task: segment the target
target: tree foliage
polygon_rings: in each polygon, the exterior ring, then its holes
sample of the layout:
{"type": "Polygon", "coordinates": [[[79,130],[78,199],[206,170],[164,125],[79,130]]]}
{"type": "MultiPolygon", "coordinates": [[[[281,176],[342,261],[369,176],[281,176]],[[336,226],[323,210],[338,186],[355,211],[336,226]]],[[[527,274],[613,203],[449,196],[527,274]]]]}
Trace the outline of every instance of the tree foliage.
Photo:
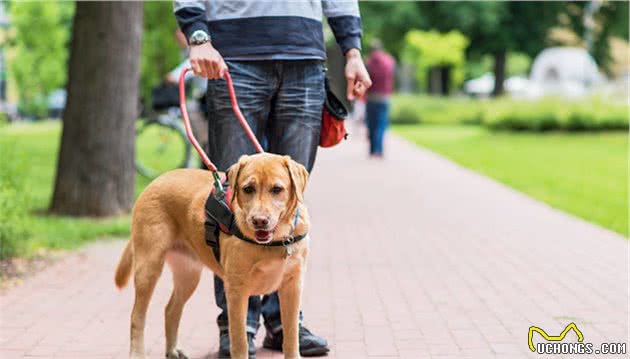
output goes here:
{"type": "MultiPolygon", "coordinates": [[[[9,72],[16,84],[20,105],[20,109],[26,113],[43,117],[46,113],[46,99],[52,90],[65,86],[67,75],[68,50],[72,28],[72,20],[75,6],[73,2],[57,1],[35,2],[9,2],[9,11],[14,34],[10,42],[9,72]]],[[[143,98],[148,99],[152,87],[158,84],[166,73],[175,67],[181,59],[180,50],[173,35],[177,27],[171,2],[147,2],[144,7],[144,29],[141,60],[141,93],[143,98]]]]}
{"type": "Polygon", "coordinates": [[[466,53],[474,57],[501,51],[512,51],[521,52],[534,56],[547,45],[546,38],[548,30],[557,23],[558,14],[565,8],[564,3],[551,1],[541,2],[511,1],[507,2],[485,1],[436,1],[414,2],[367,2],[360,5],[367,39],[373,36],[382,36],[386,47],[397,55],[402,48],[402,40],[405,34],[412,29],[445,31],[458,30],[472,41],[466,53]]]}
{"type": "Polygon", "coordinates": [[[464,34],[471,41],[466,54],[469,59],[479,61],[485,55],[495,56],[495,62],[500,58],[502,63],[498,70],[505,73],[505,60],[507,52],[520,52],[532,57],[548,45],[547,34],[551,27],[557,25],[558,15],[566,6],[562,2],[486,1],[426,1],[405,3],[398,2],[362,3],[362,12],[367,37],[382,35],[386,47],[399,57],[402,48],[401,43],[405,33],[411,29],[434,30],[444,33],[455,30],[464,34]]]}
{"type": "MultiPolygon", "coordinates": [[[[628,1],[607,1],[602,3],[597,12],[593,16],[595,24],[593,31],[593,42],[591,52],[596,61],[605,71],[610,72],[611,58],[609,36],[616,36],[628,41],[629,31],[629,5],[628,1]]],[[[586,30],[585,25],[583,20],[588,2],[572,1],[567,4],[565,13],[566,25],[584,40],[586,30]]]]}
{"type": "Polygon", "coordinates": [[[364,39],[367,43],[374,38],[378,38],[382,40],[384,47],[396,57],[399,57],[404,45],[404,37],[407,32],[413,29],[428,29],[426,19],[417,2],[383,1],[365,1],[360,4],[364,33],[364,39]]]}
{"type": "Polygon", "coordinates": [[[176,42],[174,34],[177,28],[177,24],[173,12],[173,6],[171,2],[157,1],[159,2],[146,2],[144,8],[144,30],[142,42],[141,75],[141,94],[144,100],[149,100],[152,88],[160,83],[166,73],[173,69],[181,59],[180,56],[180,50],[176,42]]]}
{"type": "Polygon", "coordinates": [[[74,4],[69,2],[46,1],[48,2],[10,2],[9,12],[15,37],[10,42],[12,56],[8,60],[8,72],[17,85],[20,109],[26,113],[38,116],[45,116],[47,107],[47,97],[51,91],[65,85],[67,72],[68,45],[70,36],[71,22],[74,10],[74,4]]]}
{"type": "Polygon", "coordinates": [[[464,35],[457,31],[453,31],[443,34],[436,31],[429,31],[411,30],[404,36],[404,45],[402,53],[402,57],[405,62],[414,65],[418,82],[425,83],[428,70],[433,67],[442,66],[450,67],[451,72],[451,86],[459,86],[464,79],[465,50],[469,43],[468,39],[464,35]]]}

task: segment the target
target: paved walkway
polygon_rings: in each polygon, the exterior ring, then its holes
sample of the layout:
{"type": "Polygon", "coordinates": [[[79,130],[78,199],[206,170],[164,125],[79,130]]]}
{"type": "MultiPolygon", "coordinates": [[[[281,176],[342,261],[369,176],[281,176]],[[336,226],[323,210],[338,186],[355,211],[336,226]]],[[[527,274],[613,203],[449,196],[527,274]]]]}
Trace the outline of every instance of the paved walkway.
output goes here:
{"type": "MultiPolygon", "coordinates": [[[[536,325],[557,336],[569,322],[576,322],[586,342],[628,341],[628,242],[619,236],[559,212],[454,164],[392,137],[387,161],[367,161],[363,145],[359,140],[322,152],[307,195],[314,222],[312,249],[303,307],[309,327],[328,338],[333,348],[330,357],[346,359],[375,358],[515,358],[534,357],[527,347],[528,327],[536,325]]],[[[128,319],[132,303],[132,289],[117,292],[113,284],[113,272],[123,241],[97,242],[38,274],[1,297],[0,357],[4,359],[34,356],[68,358],[125,358],[128,344],[128,319]]],[[[217,350],[217,332],[213,321],[218,311],[213,303],[211,278],[208,272],[183,314],[180,344],[193,358],[214,358],[217,350]]],[[[164,345],[162,315],[171,285],[167,269],[155,294],[149,313],[146,340],[152,358],[162,358],[164,345]]],[[[258,358],[277,358],[282,356],[259,349],[258,358]]],[[[543,340],[536,333],[535,342],[543,340]]]]}

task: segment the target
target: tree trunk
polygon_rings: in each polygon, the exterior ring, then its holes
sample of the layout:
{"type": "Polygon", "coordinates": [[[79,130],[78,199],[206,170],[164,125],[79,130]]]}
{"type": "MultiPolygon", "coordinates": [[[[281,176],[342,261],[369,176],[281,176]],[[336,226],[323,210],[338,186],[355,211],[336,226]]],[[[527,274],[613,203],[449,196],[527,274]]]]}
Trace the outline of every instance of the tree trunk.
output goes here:
{"type": "Polygon", "coordinates": [[[139,73],[143,12],[143,2],[128,2],[106,1],[86,2],[78,1],[74,18],[67,91],[68,99],[63,118],[63,129],[57,167],[57,176],[50,211],[59,214],[78,216],[108,216],[129,212],[133,201],[135,173],[134,167],[135,123],[137,117],[139,73]]]}
{"type": "Polygon", "coordinates": [[[451,66],[441,66],[439,67],[440,71],[441,91],[441,95],[444,96],[448,96],[450,92],[450,81],[451,66]]]}
{"type": "Polygon", "coordinates": [[[504,90],[504,86],[506,65],[506,50],[500,50],[494,54],[494,71],[495,83],[494,88],[492,94],[495,97],[503,94],[504,90]]]}
{"type": "Polygon", "coordinates": [[[429,94],[436,95],[440,95],[442,91],[441,86],[442,82],[441,81],[441,72],[439,67],[435,66],[430,68],[428,71],[428,77],[427,90],[429,94]]]}

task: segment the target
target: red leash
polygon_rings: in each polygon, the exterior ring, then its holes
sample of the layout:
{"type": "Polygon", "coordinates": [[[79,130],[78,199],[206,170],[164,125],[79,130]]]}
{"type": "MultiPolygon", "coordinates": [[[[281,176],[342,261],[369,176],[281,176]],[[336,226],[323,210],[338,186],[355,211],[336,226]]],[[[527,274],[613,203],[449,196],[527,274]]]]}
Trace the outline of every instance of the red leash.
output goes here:
{"type": "MultiPolygon", "coordinates": [[[[187,136],[194,147],[200,156],[203,162],[209,170],[215,173],[218,171],[216,166],[211,161],[194,136],[192,130],[186,106],[185,81],[185,74],[192,69],[186,67],[181,73],[179,79],[179,86],[180,108],[187,136]]],[[[232,108],[241,125],[254,145],[257,152],[262,153],[264,151],[248,124],[241,111],[238,104],[232,82],[229,72],[225,72],[225,78],[230,96],[232,108]]]]}

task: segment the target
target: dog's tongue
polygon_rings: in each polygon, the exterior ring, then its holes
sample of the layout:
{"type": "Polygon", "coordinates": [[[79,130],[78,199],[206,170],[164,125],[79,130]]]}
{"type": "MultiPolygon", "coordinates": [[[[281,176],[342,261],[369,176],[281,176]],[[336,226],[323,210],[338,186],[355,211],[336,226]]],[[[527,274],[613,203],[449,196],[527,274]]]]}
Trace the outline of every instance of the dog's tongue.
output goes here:
{"type": "Polygon", "coordinates": [[[271,232],[262,230],[257,230],[255,233],[256,238],[259,240],[267,240],[271,232]]]}

